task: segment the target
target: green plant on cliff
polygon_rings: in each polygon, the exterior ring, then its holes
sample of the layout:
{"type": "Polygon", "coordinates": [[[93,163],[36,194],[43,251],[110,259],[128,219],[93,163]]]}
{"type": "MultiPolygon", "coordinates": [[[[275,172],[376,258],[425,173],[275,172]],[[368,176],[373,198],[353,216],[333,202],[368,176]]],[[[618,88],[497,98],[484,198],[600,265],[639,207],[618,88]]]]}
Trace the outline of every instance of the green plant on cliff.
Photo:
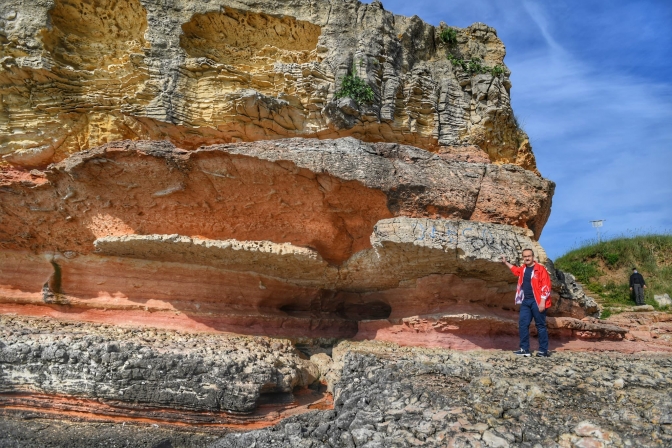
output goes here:
{"type": "Polygon", "coordinates": [[[467,60],[458,57],[448,53],[448,58],[454,67],[458,67],[472,76],[478,74],[489,74],[494,77],[498,77],[504,73],[504,69],[501,65],[497,65],[490,67],[484,65],[482,60],[477,57],[467,60]]]}
{"type": "Polygon", "coordinates": [[[653,299],[654,295],[667,293],[672,295],[672,234],[652,234],[650,235],[624,236],[596,243],[592,242],[572,250],[555,261],[555,266],[564,271],[572,273],[579,281],[605,305],[634,305],[629,288],[629,277],[632,267],[637,267],[647,282],[646,303],[658,307],[653,299]]]}
{"type": "Polygon", "coordinates": [[[504,72],[504,68],[500,65],[496,65],[490,69],[490,73],[494,76],[497,77],[503,74],[504,72]]]}
{"type": "Polygon", "coordinates": [[[457,30],[453,28],[445,28],[440,32],[439,36],[442,42],[443,42],[450,45],[457,43],[457,30]]]}
{"type": "Polygon", "coordinates": [[[335,92],[334,98],[338,99],[348,97],[354,100],[359,105],[373,102],[374,98],[374,93],[371,87],[366,82],[366,81],[358,76],[356,71],[354,61],[352,67],[343,79],[339,90],[335,92]]]}

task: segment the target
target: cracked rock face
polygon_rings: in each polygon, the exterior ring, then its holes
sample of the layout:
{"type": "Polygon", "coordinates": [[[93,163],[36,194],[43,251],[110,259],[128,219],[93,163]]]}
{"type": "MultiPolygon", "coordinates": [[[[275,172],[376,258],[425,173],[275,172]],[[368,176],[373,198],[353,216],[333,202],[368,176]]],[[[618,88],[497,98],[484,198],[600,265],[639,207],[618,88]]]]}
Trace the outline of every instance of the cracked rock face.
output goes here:
{"type": "MultiPolygon", "coordinates": [[[[188,334],[151,330],[141,332],[79,323],[64,324],[48,320],[0,316],[2,340],[0,346],[0,404],[30,407],[31,399],[26,393],[43,394],[55,409],[68,409],[67,396],[93,400],[100,404],[99,412],[124,415],[123,407],[137,410],[140,415],[159,417],[162,409],[190,411],[183,418],[203,423],[219,418],[226,422],[226,417],[201,414],[207,411],[237,414],[251,414],[259,404],[280,404],[293,401],[292,391],[310,386],[320,374],[314,364],[300,358],[290,342],[285,340],[188,334]]],[[[251,421],[264,419],[258,416],[249,416],[251,421]]]]}
{"type": "Polygon", "coordinates": [[[356,1],[269,2],[214,0],[208,2],[175,0],[52,0],[28,3],[21,0],[5,0],[0,5],[0,148],[4,163],[25,167],[41,167],[82,150],[120,139],[169,140],[181,148],[194,149],[204,144],[267,140],[292,137],[336,138],[350,136],[366,141],[403,143],[438,152],[471,144],[488,160],[512,164],[537,172],[527,134],[518,128],[511,109],[509,72],[503,64],[505,50],[494,29],[479,23],[457,31],[457,43],[445,44],[439,37],[446,24],[436,28],[416,18],[401,17],[384,10],[380,1],[365,5],[356,1]],[[375,99],[370,103],[340,102],[334,98],[346,75],[353,70],[371,87],[375,99]],[[449,61],[448,54],[466,60],[479,57],[487,67],[502,66],[501,74],[471,74],[449,61]]]}

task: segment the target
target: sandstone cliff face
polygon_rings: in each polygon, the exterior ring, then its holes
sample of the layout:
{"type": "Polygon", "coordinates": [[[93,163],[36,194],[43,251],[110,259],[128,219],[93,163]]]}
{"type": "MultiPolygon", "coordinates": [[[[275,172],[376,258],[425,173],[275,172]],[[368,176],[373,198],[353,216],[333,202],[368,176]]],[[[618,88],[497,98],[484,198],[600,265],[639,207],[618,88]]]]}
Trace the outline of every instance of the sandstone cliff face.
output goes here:
{"type": "MultiPolygon", "coordinates": [[[[504,49],[494,30],[480,23],[456,32],[453,43],[440,38],[447,25],[438,28],[384,11],[380,2],[229,3],[65,0],[27,5],[15,0],[2,4],[2,143],[6,164],[0,173],[2,273],[0,302],[6,311],[65,317],[74,309],[90,321],[289,336],[365,336],[380,325],[396,329],[403,319],[420,315],[437,332],[492,335],[515,333],[515,311],[509,300],[516,279],[498,262],[501,253],[516,261],[522,247],[534,247],[541,262],[548,261],[537,241],[550,213],[554,184],[537,175],[529,145],[510,111],[508,71],[503,65],[504,49]],[[373,89],[374,101],[357,104],[352,98],[337,99],[335,93],[352,69],[373,89]],[[491,70],[478,74],[458,61],[478,58],[491,70]],[[27,169],[58,161],[42,171],[27,169]]],[[[576,318],[598,313],[596,305],[548,265],[555,279],[555,315],[576,318]]],[[[591,335],[581,325],[564,323],[565,335],[591,335]]]]}
{"type": "Polygon", "coordinates": [[[446,43],[438,36],[446,26],[436,28],[418,19],[392,15],[378,1],[368,5],[353,1],[270,2],[214,0],[209,2],[137,0],[51,0],[37,3],[20,0],[4,0],[0,6],[0,146],[4,162],[27,167],[44,166],[81,150],[120,139],[170,140],[180,148],[193,149],[205,144],[266,140],[297,136],[327,139],[351,136],[369,142],[397,142],[439,152],[474,144],[472,151],[492,161],[515,164],[537,172],[527,136],[517,125],[510,106],[508,70],[503,64],[505,50],[494,29],[480,23],[457,31],[456,43],[446,43]],[[352,68],[373,89],[374,101],[358,105],[349,99],[336,100],[334,95],[352,68]],[[503,66],[500,74],[473,74],[448,60],[449,53],[464,60],[481,58],[485,67],[503,66]]]}
{"type": "Polygon", "coordinates": [[[241,429],[271,425],[293,412],[328,408],[344,363],[329,357],[336,338],[373,339],[459,349],[508,348],[516,344],[517,312],[513,298],[517,280],[500,261],[501,254],[518,264],[522,248],[532,248],[554,279],[549,329],[556,348],[619,347],[628,331],[590,319],[600,310],[571,277],[556,270],[537,241],[549,217],[555,184],[539,176],[527,136],[518,128],[510,106],[509,70],[503,65],[504,47],[493,29],[479,23],[456,31],[454,43],[441,38],[448,25],[434,26],[385,11],[380,2],[326,1],[295,2],[143,0],[4,0],[0,5],[0,398],[0,408],[15,411],[65,412],[78,418],[93,413],[105,421],[125,418],[241,429]],[[372,89],[373,100],[358,102],[339,91],[353,73],[372,89]]]}

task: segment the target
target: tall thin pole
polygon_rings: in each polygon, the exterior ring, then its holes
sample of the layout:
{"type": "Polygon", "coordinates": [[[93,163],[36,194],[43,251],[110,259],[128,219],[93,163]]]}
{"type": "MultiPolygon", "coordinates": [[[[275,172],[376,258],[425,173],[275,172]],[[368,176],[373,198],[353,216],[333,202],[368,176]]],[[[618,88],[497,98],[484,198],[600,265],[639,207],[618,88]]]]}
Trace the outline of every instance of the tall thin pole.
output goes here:
{"type": "Polygon", "coordinates": [[[603,225],[603,222],[607,220],[592,220],[594,221],[590,221],[592,225],[596,230],[597,234],[598,243],[601,243],[601,234],[600,229],[603,225]]]}

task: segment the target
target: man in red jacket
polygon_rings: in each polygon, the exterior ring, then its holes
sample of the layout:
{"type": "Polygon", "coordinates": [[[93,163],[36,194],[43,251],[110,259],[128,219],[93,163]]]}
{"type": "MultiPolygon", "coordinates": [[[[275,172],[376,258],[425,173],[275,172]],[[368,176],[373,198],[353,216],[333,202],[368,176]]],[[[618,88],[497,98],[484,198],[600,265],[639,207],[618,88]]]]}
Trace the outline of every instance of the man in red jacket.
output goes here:
{"type": "Polygon", "coordinates": [[[548,349],[548,335],[546,327],[546,311],[551,305],[551,282],[550,277],[544,266],[534,261],[534,252],[530,249],[524,249],[522,253],[524,265],[520,267],[510,264],[502,254],[501,261],[508,266],[514,275],[518,276],[518,280],[515,303],[520,304],[519,323],[520,349],[514,352],[517,355],[527,357],[531,356],[529,338],[529,325],[534,318],[539,340],[539,351],[536,356],[545,357],[550,356],[548,349]]]}

